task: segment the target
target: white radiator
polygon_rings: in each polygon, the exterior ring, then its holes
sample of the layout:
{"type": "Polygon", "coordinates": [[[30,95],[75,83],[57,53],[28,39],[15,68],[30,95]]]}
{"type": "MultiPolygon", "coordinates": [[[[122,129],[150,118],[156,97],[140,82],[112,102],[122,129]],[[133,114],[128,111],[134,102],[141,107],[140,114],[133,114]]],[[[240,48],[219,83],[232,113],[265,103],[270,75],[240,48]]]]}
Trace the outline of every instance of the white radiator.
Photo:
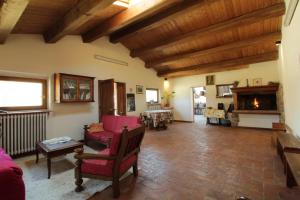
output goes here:
{"type": "Polygon", "coordinates": [[[14,156],[35,151],[36,142],[41,141],[46,139],[46,130],[48,111],[42,112],[38,112],[30,112],[20,113],[22,112],[2,113],[0,115],[0,145],[9,155],[14,156]]]}

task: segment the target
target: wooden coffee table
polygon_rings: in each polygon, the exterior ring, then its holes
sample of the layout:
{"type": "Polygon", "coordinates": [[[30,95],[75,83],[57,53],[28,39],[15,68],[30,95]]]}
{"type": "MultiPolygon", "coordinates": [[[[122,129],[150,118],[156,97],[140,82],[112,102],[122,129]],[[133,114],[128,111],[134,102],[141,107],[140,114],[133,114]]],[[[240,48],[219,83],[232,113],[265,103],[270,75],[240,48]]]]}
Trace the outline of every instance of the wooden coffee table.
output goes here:
{"type": "Polygon", "coordinates": [[[76,148],[83,148],[83,144],[72,139],[72,140],[69,141],[64,143],[60,143],[52,145],[45,144],[42,142],[37,142],[36,147],[36,163],[38,163],[39,159],[39,153],[41,153],[46,156],[47,160],[48,174],[48,179],[50,179],[51,175],[51,158],[59,156],[64,155],[71,153],[73,153],[76,148]]]}

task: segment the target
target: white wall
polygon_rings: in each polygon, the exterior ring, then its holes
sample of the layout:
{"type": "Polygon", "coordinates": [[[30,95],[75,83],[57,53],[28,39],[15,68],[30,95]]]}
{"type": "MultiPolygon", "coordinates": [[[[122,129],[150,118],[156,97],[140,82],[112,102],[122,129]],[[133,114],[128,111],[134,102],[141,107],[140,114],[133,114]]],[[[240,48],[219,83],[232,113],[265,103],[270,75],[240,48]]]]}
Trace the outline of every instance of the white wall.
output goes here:
{"type": "MultiPolygon", "coordinates": [[[[292,132],[300,137],[300,125],[299,121],[300,117],[300,64],[300,11],[300,6],[299,3],[295,13],[291,24],[287,27],[283,26],[283,35],[281,48],[280,65],[281,76],[280,79],[283,83],[284,95],[285,108],[286,118],[286,123],[292,130],[292,132]]],[[[286,1],[288,7],[289,1],[286,1]]]]}
{"type": "MultiPolygon", "coordinates": [[[[45,44],[41,35],[11,35],[8,40],[4,45],[0,45],[0,75],[39,77],[47,78],[49,81],[50,94],[49,101],[49,107],[52,112],[49,119],[49,124],[47,132],[47,137],[49,138],[66,135],[78,139],[82,139],[82,126],[98,120],[98,112],[97,108],[98,102],[98,85],[95,80],[95,103],[75,104],[77,103],[65,104],[57,104],[53,103],[53,73],[67,73],[80,75],[93,76],[98,80],[103,80],[113,78],[117,81],[126,82],[127,92],[130,92],[130,87],[135,94],[135,85],[143,85],[144,88],[149,87],[162,89],[163,85],[163,79],[157,77],[155,72],[144,67],[144,63],[139,59],[134,59],[129,56],[129,52],[125,47],[120,44],[110,44],[107,38],[100,39],[90,44],[84,44],[79,36],[68,36],[54,44],[45,44]],[[123,66],[94,59],[95,54],[113,58],[128,62],[130,66],[123,66]]],[[[127,115],[137,115],[146,109],[145,95],[140,94],[136,94],[136,111],[127,115]]]]}
{"type": "Polygon", "coordinates": [[[218,103],[224,103],[227,109],[229,104],[233,102],[232,98],[216,98],[216,85],[206,86],[206,78],[204,78],[208,75],[215,75],[215,84],[229,84],[235,81],[240,81],[239,87],[246,86],[246,79],[249,79],[249,85],[252,86],[253,79],[258,78],[262,78],[262,84],[265,85],[270,81],[277,82],[279,81],[278,68],[278,61],[270,61],[272,62],[267,62],[250,65],[250,67],[245,69],[223,72],[185,77],[170,79],[170,84],[171,90],[176,92],[175,96],[172,100],[172,105],[175,109],[175,120],[193,121],[193,108],[192,91],[192,87],[205,86],[207,90],[206,94],[207,100],[207,106],[210,106],[216,108],[218,103]]]}

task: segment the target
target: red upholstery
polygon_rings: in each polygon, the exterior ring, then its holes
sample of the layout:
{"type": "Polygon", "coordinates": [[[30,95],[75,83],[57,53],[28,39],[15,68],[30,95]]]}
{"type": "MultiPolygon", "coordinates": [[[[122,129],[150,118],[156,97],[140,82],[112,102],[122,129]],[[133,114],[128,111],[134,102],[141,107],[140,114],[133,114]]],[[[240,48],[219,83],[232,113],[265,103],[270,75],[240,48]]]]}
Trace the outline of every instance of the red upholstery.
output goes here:
{"type": "Polygon", "coordinates": [[[102,141],[103,143],[107,143],[113,136],[113,132],[105,131],[101,131],[103,132],[89,133],[91,132],[86,133],[86,136],[91,139],[96,140],[102,141]]]}
{"type": "Polygon", "coordinates": [[[140,123],[140,121],[139,117],[131,116],[120,116],[106,115],[102,117],[103,126],[104,130],[116,133],[121,133],[124,128],[124,126],[126,126],[130,129],[136,128],[140,123]]]}
{"type": "MultiPolygon", "coordinates": [[[[103,176],[110,177],[113,175],[113,162],[115,161],[101,160],[83,160],[83,162],[81,166],[81,171],[84,173],[90,174],[103,176]]],[[[137,156],[135,155],[133,155],[121,163],[120,168],[120,174],[121,174],[127,171],[133,164],[137,160],[137,156]]],[[[110,156],[110,149],[108,148],[100,152],[98,154],[110,156]]]]}
{"type": "Polygon", "coordinates": [[[111,138],[113,143],[115,144],[110,144],[110,146],[113,146],[111,153],[114,155],[117,151],[118,144],[120,135],[117,135],[123,132],[124,126],[127,126],[129,130],[133,129],[139,126],[140,126],[140,121],[139,117],[131,116],[122,116],[106,115],[102,117],[102,120],[104,131],[96,133],[93,133],[87,132],[85,136],[89,139],[99,141],[107,145],[111,138]],[[117,134],[116,137],[112,137],[116,134],[117,134]]]}
{"type": "Polygon", "coordinates": [[[23,173],[20,167],[17,166],[7,154],[5,154],[4,150],[0,148],[0,199],[11,200],[25,200],[25,186],[22,177],[23,173]]]}

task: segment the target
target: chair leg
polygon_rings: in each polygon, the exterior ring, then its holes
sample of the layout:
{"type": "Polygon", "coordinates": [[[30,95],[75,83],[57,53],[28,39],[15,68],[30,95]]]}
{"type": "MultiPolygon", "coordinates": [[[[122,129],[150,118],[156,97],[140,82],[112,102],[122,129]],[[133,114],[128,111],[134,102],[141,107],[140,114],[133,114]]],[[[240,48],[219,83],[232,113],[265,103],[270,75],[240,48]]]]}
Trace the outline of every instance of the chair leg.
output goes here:
{"type": "Polygon", "coordinates": [[[112,182],[113,192],[113,196],[114,198],[118,198],[120,195],[119,181],[119,177],[114,177],[112,182]]]}
{"type": "Polygon", "coordinates": [[[80,192],[84,190],[84,187],[82,185],[83,181],[81,173],[78,169],[77,167],[75,170],[75,176],[76,180],[75,182],[76,186],[75,190],[76,192],[80,192]]]}
{"type": "Polygon", "coordinates": [[[136,178],[138,175],[138,163],[136,162],[133,166],[133,173],[136,178]]]}

